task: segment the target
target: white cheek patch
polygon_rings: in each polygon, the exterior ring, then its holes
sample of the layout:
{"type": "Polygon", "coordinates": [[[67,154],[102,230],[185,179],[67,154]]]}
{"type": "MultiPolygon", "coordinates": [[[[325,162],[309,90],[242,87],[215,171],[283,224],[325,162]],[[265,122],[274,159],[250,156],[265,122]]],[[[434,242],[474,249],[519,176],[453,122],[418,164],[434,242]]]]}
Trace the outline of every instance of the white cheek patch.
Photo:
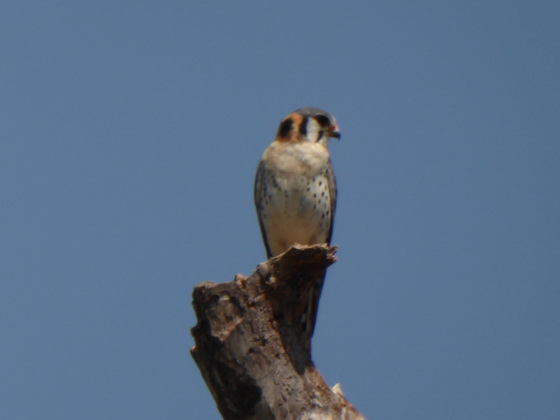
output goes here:
{"type": "Polygon", "coordinates": [[[324,134],[324,130],[322,128],[314,118],[309,118],[307,121],[307,132],[306,137],[307,141],[312,142],[318,142],[324,134]]]}

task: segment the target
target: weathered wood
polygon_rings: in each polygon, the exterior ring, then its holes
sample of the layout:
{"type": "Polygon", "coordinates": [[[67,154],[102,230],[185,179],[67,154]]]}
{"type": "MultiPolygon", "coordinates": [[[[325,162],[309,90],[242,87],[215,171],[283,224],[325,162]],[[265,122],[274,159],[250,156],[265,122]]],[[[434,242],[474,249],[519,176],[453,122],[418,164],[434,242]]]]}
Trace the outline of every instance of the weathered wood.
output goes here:
{"type": "Polygon", "coordinates": [[[224,418],[228,420],[249,419],[364,419],[346,399],[337,385],[331,390],[311,361],[310,344],[301,327],[301,318],[306,308],[310,289],[315,282],[320,280],[328,266],[335,262],[336,247],[314,246],[294,246],[284,253],[258,266],[255,272],[249,277],[237,275],[232,282],[218,284],[204,282],[196,286],[193,293],[193,304],[198,322],[191,332],[196,342],[191,353],[224,418]]]}

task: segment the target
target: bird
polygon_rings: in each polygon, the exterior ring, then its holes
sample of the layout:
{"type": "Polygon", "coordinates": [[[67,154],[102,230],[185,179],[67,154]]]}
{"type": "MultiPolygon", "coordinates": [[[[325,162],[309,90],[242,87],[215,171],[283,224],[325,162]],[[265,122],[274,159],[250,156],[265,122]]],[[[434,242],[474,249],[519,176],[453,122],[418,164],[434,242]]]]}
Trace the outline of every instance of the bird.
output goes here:
{"type": "MultiPolygon", "coordinates": [[[[295,244],[305,245],[324,244],[330,245],[333,232],[333,225],[337,199],[336,181],[328,149],[329,138],[340,139],[341,135],[336,119],[330,113],[318,108],[306,107],[295,110],[281,121],[274,140],[265,150],[258,165],[254,187],[254,200],[264,245],[269,259],[282,253],[295,244]]],[[[301,323],[301,327],[310,351],[310,341],[315,328],[319,300],[325,278],[325,272],[320,280],[312,286],[301,323]]]]}

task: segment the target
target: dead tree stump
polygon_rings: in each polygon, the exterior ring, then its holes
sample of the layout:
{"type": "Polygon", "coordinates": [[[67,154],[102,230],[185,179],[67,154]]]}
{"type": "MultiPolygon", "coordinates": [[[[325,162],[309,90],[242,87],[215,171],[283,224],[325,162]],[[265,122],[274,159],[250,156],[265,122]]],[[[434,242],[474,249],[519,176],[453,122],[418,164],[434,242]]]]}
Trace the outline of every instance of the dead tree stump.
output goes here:
{"type": "Polygon", "coordinates": [[[191,333],[196,341],[191,353],[225,420],[311,419],[364,419],[346,399],[337,385],[330,389],[312,362],[310,351],[310,345],[299,327],[312,284],[323,276],[326,269],[335,261],[336,248],[318,245],[310,246],[294,246],[284,253],[259,265],[250,278],[237,275],[233,281],[219,284],[204,282],[196,286],[193,292],[193,304],[198,321],[191,333]]]}

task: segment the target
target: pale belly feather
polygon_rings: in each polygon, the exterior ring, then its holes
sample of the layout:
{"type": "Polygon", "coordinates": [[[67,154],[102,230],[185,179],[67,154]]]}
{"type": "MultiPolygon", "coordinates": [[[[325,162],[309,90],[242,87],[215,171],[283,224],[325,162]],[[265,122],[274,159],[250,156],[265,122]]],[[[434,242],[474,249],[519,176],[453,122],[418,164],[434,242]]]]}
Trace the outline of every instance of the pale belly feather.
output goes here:
{"type": "Polygon", "coordinates": [[[314,177],[299,176],[280,178],[276,178],[269,180],[265,201],[262,207],[263,219],[268,236],[268,241],[273,255],[277,255],[296,243],[304,245],[327,243],[330,228],[331,210],[331,204],[327,181],[325,175],[318,175],[314,177]]]}

